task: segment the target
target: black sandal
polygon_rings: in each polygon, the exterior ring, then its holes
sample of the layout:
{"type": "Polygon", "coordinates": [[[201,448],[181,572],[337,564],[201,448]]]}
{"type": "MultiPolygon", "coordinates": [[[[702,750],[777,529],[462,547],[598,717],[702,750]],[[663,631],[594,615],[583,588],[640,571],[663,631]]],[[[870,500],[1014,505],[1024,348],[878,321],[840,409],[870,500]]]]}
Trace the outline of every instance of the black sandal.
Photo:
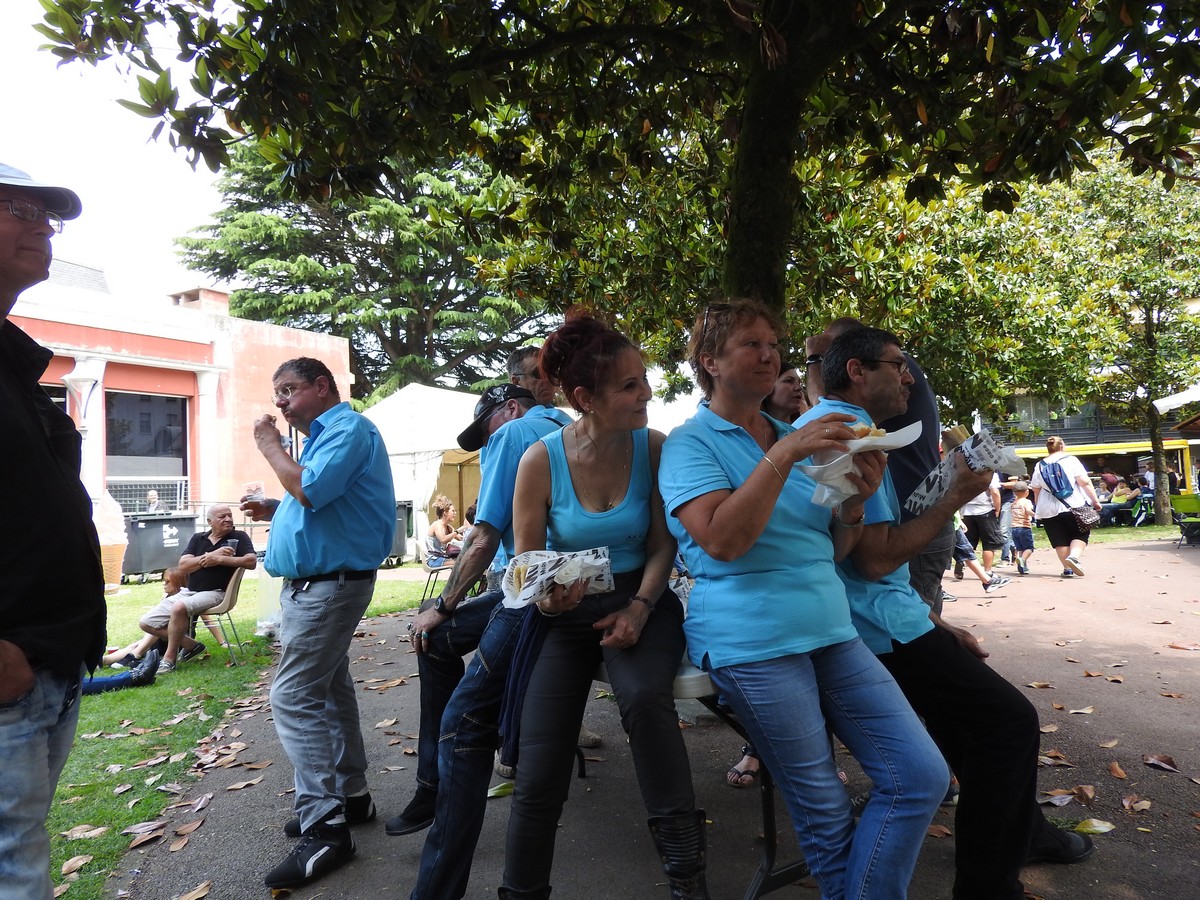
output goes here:
{"type": "MultiPolygon", "coordinates": [[[[743,770],[734,765],[726,773],[727,784],[731,787],[740,789],[754,786],[759,776],[759,769],[743,770]]],[[[752,745],[746,744],[741,749],[743,757],[750,757],[759,761],[761,768],[761,761],[755,752],[752,745]]]]}

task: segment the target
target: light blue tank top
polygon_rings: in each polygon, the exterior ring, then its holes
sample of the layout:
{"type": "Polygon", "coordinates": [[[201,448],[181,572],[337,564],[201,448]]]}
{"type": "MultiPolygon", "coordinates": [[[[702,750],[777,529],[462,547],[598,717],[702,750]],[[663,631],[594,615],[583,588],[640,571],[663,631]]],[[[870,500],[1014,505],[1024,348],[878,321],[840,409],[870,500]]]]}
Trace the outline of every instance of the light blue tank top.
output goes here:
{"type": "Polygon", "coordinates": [[[548,450],[551,475],[551,504],[548,513],[547,549],[571,551],[604,546],[609,548],[611,566],[614,575],[644,568],[652,488],[648,430],[644,428],[632,432],[633,439],[630,482],[624,498],[613,509],[603,512],[585,510],[578,501],[565,454],[564,429],[540,438],[548,450]]]}

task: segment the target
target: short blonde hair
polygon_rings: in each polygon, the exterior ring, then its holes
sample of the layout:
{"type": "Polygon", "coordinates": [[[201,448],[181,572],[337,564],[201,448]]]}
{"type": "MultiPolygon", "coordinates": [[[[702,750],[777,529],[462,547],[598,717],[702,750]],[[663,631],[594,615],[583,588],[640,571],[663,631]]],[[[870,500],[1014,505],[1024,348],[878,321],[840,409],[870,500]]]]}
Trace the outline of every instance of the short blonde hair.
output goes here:
{"type": "Polygon", "coordinates": [[[453,505],[452,501],[444,495],[440,494],[435,496],[432,504],[436,517],[441,518],[453,505]]]}

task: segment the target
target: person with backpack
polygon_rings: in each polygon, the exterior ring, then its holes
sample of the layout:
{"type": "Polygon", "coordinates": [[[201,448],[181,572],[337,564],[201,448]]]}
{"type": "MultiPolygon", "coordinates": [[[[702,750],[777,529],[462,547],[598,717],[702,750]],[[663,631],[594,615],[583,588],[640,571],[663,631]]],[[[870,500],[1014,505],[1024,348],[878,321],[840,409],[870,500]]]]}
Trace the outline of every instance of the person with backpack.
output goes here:
{"type": "Polygon", "coordinates": [[[1062,578],[1081,577],[1084,573],[1080,558],[1089,538],[1091,527],[1098,521],[1101,504],[1083,465],[1077,458],[1067,453],[1061,436],[1051,436],[1046,441],[1048,455],[1036,465],[1030,483],[1034,493],[1036,515],[1063,566],[1062,578]]]}

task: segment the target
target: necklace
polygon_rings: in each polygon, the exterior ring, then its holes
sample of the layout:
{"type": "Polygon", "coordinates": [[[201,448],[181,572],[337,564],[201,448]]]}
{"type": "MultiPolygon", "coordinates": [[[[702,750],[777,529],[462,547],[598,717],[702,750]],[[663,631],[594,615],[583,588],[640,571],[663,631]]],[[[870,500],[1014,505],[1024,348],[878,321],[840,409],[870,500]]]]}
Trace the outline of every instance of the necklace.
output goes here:
{"type": "MultiPolygon", "coordinates": [[[[576,471],[572,478],[582,494],[583,505],[591,511],[606,512],[614,508],[627,491],[628,483],[626,475],[628,471],[631,445],[631,435],[627,431],[624,435],[622,458],[622,464],[618,474],[616,486],[605,485],[607,489],[602,497],[611,495],[611,499],[599,503],[592,500],[588,486],[589,478],[583,477],[590,474],[585,466],[582,454],[582,447],[579,430],[573,425],[569,429],[572,433],[575,444],[576,471]]],[[[590,445],[593,456],[591,469],[601,469],[604,461],[594,440],[590,435],[585,435],[590,445]]]]}

